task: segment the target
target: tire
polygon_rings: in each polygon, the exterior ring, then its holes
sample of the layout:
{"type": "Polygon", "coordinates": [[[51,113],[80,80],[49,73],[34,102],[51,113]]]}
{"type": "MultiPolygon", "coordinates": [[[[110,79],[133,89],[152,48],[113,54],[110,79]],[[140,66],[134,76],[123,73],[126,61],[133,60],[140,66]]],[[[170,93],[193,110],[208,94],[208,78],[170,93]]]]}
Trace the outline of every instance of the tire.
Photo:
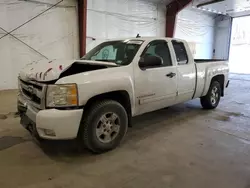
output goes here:
{"type": "Polygon", "coordinates": [[[206,109],[213,109],[217,107],[220,101],[221,93],[221,86],[219,82],[217,81],[213,81],[211,84],[206,96],[202,97],[201,97],[200,101],[203,108],[206,109]]]}
{"type": "Polygon", "coordinates": [[[94,153],[102,153],[113,149],[117,147],[120,143],[124,137],[127,131],[128,127],[128,116],[126,111],[123,106],[119,103],[115,101],[111,100],[105,100],[96,103],[92,105],[84,116],[82,122],[80,132],[80,139],[83,144],[86,148],[90,150],[94,153]]]}

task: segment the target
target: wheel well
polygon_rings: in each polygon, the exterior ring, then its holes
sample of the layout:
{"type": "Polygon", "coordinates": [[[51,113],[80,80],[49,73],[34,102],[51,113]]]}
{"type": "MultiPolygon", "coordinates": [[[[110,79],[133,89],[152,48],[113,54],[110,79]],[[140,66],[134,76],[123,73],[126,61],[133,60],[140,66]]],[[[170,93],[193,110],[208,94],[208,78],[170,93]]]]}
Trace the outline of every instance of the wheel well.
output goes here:
{"type": "Polygon", "coordinates": [[[224,90],[225,76],[223,75],[216,75],[216,76],[212,78],[211,83],[214,81],[218,81],[220,83],[221,89],[221,96],[224,96],[224,90]]]}
{"type": "Polygon", "coordinates": [[[131,104],[129,95],[127,91],[120,90],[118,91],[114,91],[105,93],[98,95],[95,96],[89,99],[84,107],[85,110],[87,111],[93,103],[96,103],[96,101],[107,100],[107,99],[116,101],[120,103],[125,109],[128,115],[128,118],[129,126],[131,126],[131,121],[132,115],[131,108],[131,104]]]}

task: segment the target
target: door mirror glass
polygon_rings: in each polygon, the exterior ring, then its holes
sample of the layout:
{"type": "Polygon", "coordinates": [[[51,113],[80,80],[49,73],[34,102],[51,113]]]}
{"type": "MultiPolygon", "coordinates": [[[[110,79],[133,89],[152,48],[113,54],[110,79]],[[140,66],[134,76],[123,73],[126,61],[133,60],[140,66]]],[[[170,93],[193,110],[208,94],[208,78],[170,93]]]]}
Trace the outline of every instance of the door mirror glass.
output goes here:
{"type": "Polygon", "coordinates": [[[139,67],[143,69],[147,68],[151,68],[158,67],[162,66],[162,59],[156,56],[144,56],[146,57],[141,57],[140,61],[139,62],[139,67]]]}

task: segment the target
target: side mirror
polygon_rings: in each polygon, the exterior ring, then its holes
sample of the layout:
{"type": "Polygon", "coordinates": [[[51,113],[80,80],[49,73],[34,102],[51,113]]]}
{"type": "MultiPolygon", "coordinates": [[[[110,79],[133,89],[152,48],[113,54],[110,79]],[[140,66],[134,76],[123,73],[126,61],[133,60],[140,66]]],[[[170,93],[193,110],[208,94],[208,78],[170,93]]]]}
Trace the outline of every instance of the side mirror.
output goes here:
{"type": "Polygon", "coordinates": [[[148,68],[158,67],[162,65],[162,61],[161,58],[160,58],[156,56],[145,56],[147,57],[142,57],[139,62],[139,67],[143,69],[148,68]]]}

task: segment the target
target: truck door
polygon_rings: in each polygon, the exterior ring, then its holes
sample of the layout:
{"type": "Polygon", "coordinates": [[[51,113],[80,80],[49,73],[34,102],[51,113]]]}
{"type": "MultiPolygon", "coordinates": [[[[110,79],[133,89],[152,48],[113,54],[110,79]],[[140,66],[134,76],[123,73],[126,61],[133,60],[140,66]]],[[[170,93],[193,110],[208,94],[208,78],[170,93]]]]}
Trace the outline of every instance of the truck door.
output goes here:
{"type": "Polygon", "coordinates": [[[188,58],[193,56],[192,55],[188,49],[188,53],[187,51],[188,47],[184,45],[186,44],[180,41],[174,40],[172,42],[175,53],[176,58],[177,72],[177,97],[176,102],[178,103],[190,100],[192,99],[195,90],[196,74],[195,65],[193,59],[194,58],[188,58]]]}
{"type": "Polygon", "coordinates": [[[168,44],[166,40],[157,40],[150,42],[144,50],[141,55],[141,59],[147,56],[157,56],[162,60],[162,64],[157,66],[152,66],[141,68],[139,64],[135,64],[134,70],[135,80],[135,86],[136,104],[138,109],[137,114],[141,114],[169,106],[175,103],[176,96],[177,90],[177,77],[176,68],[177,67],[173,66],[168,44]]]}

